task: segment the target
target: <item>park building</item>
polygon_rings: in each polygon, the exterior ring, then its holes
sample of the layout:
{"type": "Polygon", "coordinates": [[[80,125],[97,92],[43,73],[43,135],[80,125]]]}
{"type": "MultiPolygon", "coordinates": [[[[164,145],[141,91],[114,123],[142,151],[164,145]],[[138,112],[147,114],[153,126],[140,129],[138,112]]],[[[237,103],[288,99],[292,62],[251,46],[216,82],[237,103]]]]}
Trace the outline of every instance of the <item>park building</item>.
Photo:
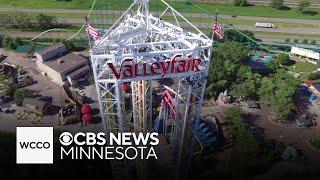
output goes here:
{"type": "Polygon", "coordinates": [[[61,56],[67,52],[67,49],[65,45],[63,44],[59,44],[55,45],[48,47],[43,50],[39,52],[36,52],[35,55],[38,61],[43,62],[51,59],[57,57],[61,56]]]}
{"type": "Polygon", "coordinates": [[[307,60],[311,63],[316,64],[319,71],[320,71],[320,53],[318,52],[317,52],[310,50],[302,48],[296,47],[292,47],[290,52],[292,56],[296,56],[300,58],[303,58],[307,60]]]}
{"type": "Polygon", "coordinates": [[[91,69],[88,62],[88,58],[84,57],[84,56],[68,52],[66,46],[62,44],[57,44],[59,45],[54,45],[46,48],[42,51],[35,54],[37,59],[36,64],[39,69],[43,75],[51,79],[55,83],[61,86],[66,85],[76,86],[79,80],[85,79],[89,73],[90,75],[91,69]]]}
{"type": "Polygon", "coordinates": [[[39,100],[40,99],[30,98],[24,98],[22,106],[23,106],[25,112],[33,113],[38,115],[41,116],[45,116],[48,112],[50,110],[51,104],[47,102],[39,100]]]}

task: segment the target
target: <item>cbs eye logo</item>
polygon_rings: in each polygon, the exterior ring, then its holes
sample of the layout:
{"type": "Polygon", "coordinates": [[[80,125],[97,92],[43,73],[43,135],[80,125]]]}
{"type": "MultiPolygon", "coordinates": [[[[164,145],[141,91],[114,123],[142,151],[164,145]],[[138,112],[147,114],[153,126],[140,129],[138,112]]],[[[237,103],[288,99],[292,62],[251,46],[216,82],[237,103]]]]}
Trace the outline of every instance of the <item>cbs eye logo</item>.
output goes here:
{"type": "Polygon", "coordinates": [[[67,146],[71,145],[73,141],[73,137],[71,133],[67,132],[63,132],[60,136],[59,139],[60,143],[65,146],[67,146]]]}

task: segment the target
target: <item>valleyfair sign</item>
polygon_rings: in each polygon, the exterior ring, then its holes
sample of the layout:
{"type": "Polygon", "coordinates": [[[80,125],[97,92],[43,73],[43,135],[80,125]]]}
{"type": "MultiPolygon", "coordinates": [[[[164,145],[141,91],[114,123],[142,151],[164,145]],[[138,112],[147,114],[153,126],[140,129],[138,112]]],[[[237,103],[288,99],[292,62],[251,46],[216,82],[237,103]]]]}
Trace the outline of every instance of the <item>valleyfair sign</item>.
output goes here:
{"type": "Polygon", "coordinates": [[[113,73],[117,79],[121,79],[134,78],[152,76],[160,76],[164,77],[169,74],[174,74],[190,72],[196,72],[200,71],[200,67],[202,60],[201,58],[194,58],[190,55],[184,58],[183,55],[176,55],[170,59],[168,59],[163,61],[159,61],[151,63],[135,63],[133,58],[125,59],[122,62],[120,68],[116,68],[113,63],[107,63],[108,67],[113,73]]]}

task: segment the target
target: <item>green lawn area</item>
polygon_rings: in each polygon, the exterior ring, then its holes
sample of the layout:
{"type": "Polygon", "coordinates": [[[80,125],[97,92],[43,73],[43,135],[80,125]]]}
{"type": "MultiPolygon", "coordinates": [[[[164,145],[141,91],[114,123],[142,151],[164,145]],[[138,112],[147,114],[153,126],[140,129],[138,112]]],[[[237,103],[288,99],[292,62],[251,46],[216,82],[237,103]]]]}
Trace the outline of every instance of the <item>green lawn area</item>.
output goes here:
{"type": "MultiPolygon", "coordinates": [[[[188,3],[184,3],[180,1],[171,1],[170,4],[175,7],[179,11],[183,12],[196,13],[204,13],[204,11],[200,9],[201,8],[212,13],[215,13],[218,8],[220,14],[225,14],[247,16],[275,17],[282,18],[312,19],[320,19],[320,9],[310,8],[305,11],[313,12],[313,15],[307,14],[303,14],[295,8],[288,10],[278,10],[270,7],[264,6],[258,6],[238,7],[231,4],[204,3],[199,4],[200,8],[192,4],[188,3]]],[[[68,2],[64,1],[48,0],[0,0],[0,7],[9,8],[7,7],[16,8],[47,8],[54,9],[52,8],[61,9],[88,9],[93,1],[94,0],[73,0],[68,2]]],[[[132,1],[128,0],[96,0],[96,9],[100,9],[100,8],[112,10],[126,9],[132,1]]],[[[159,0],[155,0],[150,2],[150,8],[154,11],[159,10],[164,10],[164,7],[159,0]]]]}
{"type": "Polygon", "coordinates": [[[315,34],[307,34],[303,36],[300,35],[302,34],[290,33],[274,32],[254,32],[258,35],[263,36],[273,36],[278,37],[293,38],[290,40],[297,39],[307,39],[309,38],[310,40],[314,39],[318,39],[320,38],[319,35],[315,34]]]}
{"type": "Polygon", "coordinates": [[[50,0],[0,0],[0,7],[3,8],[9,8],[7,7],[14,8],[40,8],[59,9],[89,9],[91,4],[94,1],[92,0],[72,0],[68,2],[64,1],[50,0]]]}
{"type": "MultiPolygon", "coordinates": [[[[214,14],[218,8],[220,14],[226,14],[240,16],[250,16],[271,17],[285,18],[306,19],[320,19],[320,9],[313,9],[311,8],[307,10],[315,12],[315,15],[313,15],[303,14],[296,9],[298,8],[293,8],[289,10],[278,10],[270,7],[264,6],[256,6],[240,7],[234,6],[230,4],[206,4],[204,3],[200,5],[200,7],[214,14]]],[[[195,6],[191,5],[185,5],[180,8],[176,6],[183,11],[189,11],[195,6]]]]}
{"type": "Polygon", "coordinates": [[[307,62],[302,62],[298,61],[293,64],[289,66],[284,66],[288,69],[287,70],[298,73],[301,72],[311,72],[315,70],[316,70],[316,66],[314,64],[307,62]]]}
{"type": "MultiPolygon", "coordinates": [[[[59,19],[84,19],[85,15],[86,14],[76,14],[70,13],[66,14],[62,13],[41,13],[43,14],[57,17],[59,19]]],[[[7,15],[14,16],[20,14],[22,14],[17,12],[12,13],[8,13],[0,12],[0,19],[9,16],[7,15]]],[[[39,13],[23,13],[23,14],[33,17],[35,17],[39,15],[39,13]]]]}

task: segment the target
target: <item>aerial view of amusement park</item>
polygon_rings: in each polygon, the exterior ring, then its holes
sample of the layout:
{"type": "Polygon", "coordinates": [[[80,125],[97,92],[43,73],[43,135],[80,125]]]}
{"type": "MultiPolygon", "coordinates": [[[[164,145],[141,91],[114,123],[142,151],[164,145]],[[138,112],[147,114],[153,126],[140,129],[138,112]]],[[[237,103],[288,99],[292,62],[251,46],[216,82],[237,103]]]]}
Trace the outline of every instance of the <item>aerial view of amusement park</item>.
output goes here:
{"type": "Polygon", "coordinates": [[[11,179],[59,179],[81,178],[138,179],[241,179],[245,180],[284,179],[320,179],[320,0],[0,0],[0,154],[1,170],[11,179]],[[121,133],[128,132],[145,134],[151,132],[158,133],[159,143],[156,147],[158,158],[154,160],[63,160],[55,157],[53,165],[34,166],[30,165],[16,166],[16,127],[54,127],[54,138],[59,139],[59,132],[90,132],[121,133]]]}

